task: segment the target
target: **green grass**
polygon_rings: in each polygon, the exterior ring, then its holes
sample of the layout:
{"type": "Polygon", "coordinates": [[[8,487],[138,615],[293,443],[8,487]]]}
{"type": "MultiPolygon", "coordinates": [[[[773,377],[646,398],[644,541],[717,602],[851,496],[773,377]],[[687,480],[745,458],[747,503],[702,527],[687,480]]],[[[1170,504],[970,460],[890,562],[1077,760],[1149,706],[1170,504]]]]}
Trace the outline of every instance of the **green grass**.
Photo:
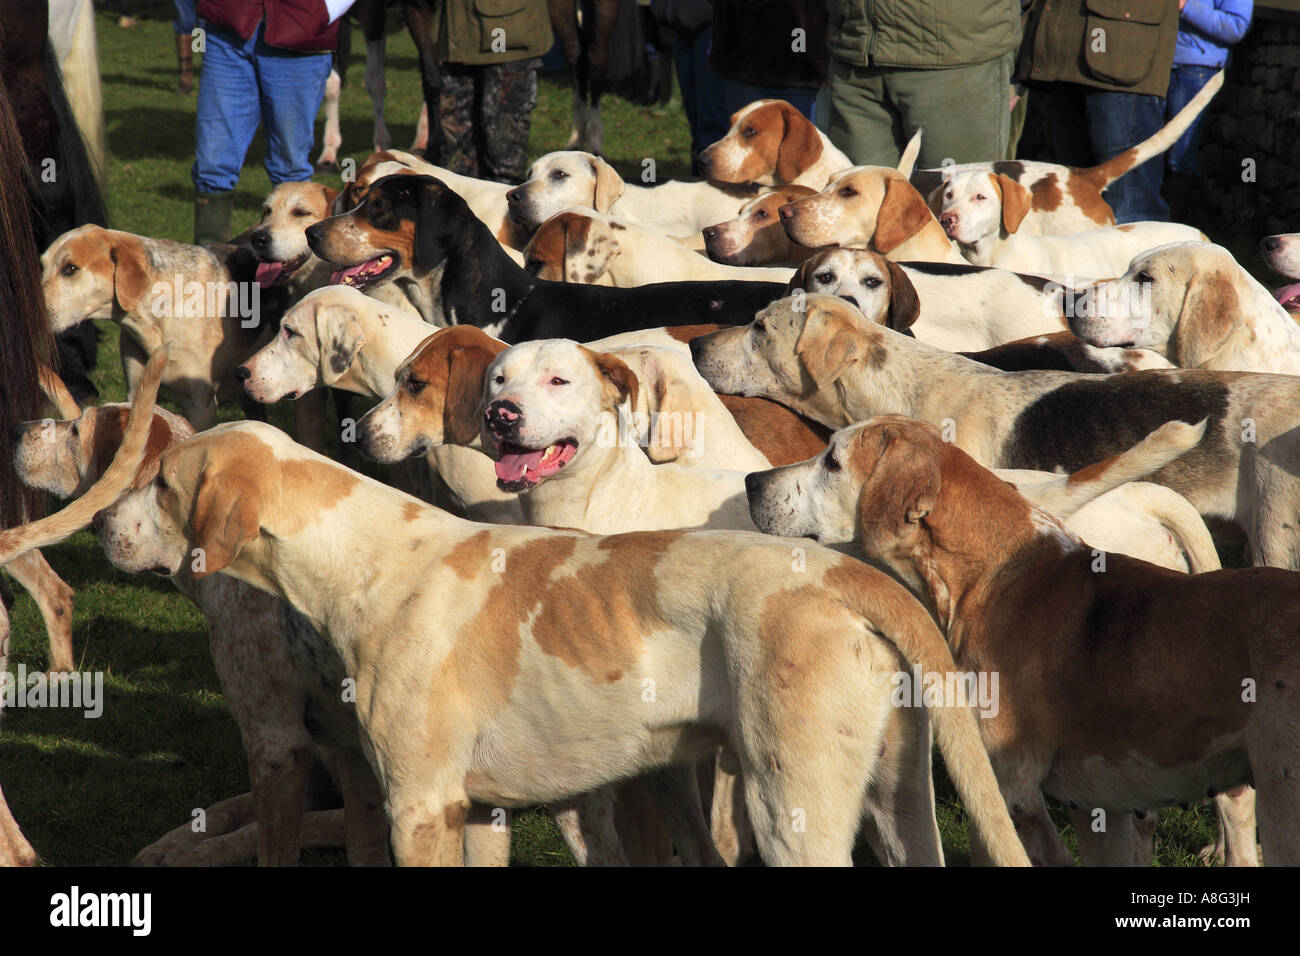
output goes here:
{"type": "MultiPolygon", "coordinates": [[[[163,579],[117,572],[106,562],[95,539],[86,532],[46,552],[51,564],[77,592],[73,630],[79,670],[104,671],[106,699],[104,715],[95,721],[59,709],[7,710],[0,745],[0,775],[10,806],[46,865],[122,865],[163,833],[189,820],[192,811],[249,789],[247,771],[237,729],[229,716],[210,660],[202,616],[163,579]]],[[[118,29],[115,15],[97,15],[107,128],[112,159],[107,173],[112,225],[134,233],[190,241],[193,227],[191,182],[195,96],[178,97],[169,3],[142,4],[145,19],[133,30],[118,29]]],[[[605,103],[606,153],[628,178],[638,174],[643,156],[654,156],[661,177],[683,175],[688,165],[689,135],[684,116],[676,108],[661,114],[610,97],[605,103]]],[[[394,15],[390,23],[387,115],[397,146],[409,145],[420,100],[415,51],[394,15]]],[[[1213,811],[1204,807],[1191,812],[1167,811],[1162,816],[1157,849],[1160,865],[1187,865],[1213,834],[1213,811]]],[[[532,810],[515,818],[512,858],[517,865],[572,865],[572,859],[545,813],[532,810]]],[[[529,155],[561,148],[569,130],[570,93],[564,78],[542,76],[529,155]]],[[[31,598],[20,591],[13,612],[12,666],[41,669],[49,662],[44,628],[31,598]]],[[[342,103],[343,154],[361,160],[370,151],[370,108],[361,83],[362,64],[355,60],[342,103]]],[[[237,192],[235,232],[253,224],[269,186],[262,164],[264,145],[260,135],[250,150],[237,192]]],[[[950,864],[970,861],[964,815],[941,775],[938,784],[940,826],[950,864]]],[[[107,322],[95,381],[104,402],[124,399],[115,331],[107,322]]],[[[334,851],[308,851],[303,858],[308,864],[339,865],[343,857],[334,851]]],[[[271,421],[285,427],[289,411],[274,408],[271,421]]],[[[860,864],[873,862],[863,845],[856,855],[860,864]]],[[[237,417],[237,411],[223,410],[222,419],[237,417]]],[[[339,186],[336,176],[321,180],[339,186]]]]}

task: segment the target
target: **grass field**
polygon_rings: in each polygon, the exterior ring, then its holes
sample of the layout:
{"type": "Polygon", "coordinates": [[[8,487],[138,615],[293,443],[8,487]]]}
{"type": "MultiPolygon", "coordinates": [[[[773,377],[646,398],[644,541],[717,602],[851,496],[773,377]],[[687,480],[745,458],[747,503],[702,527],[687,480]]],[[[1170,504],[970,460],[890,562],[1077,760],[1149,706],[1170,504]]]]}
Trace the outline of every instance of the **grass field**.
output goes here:
{"type": "MultiPolygon", "coordinates": [[[[228,713],[208,655],[203,618],[164,579],[118,573],[107,563],[94,537],[85,533],[47,552],[48,560],[77,592],[74,629],[79,671],[103,671],[107,699],[102,717],[92,720],[58,709],[8,710],[0,742],[0,780],[13,811],[46,865],[124,865],[145,845],[190,818],[191,811],[249,789],[238,732],[228,713]]],[[[107,178],[112,226],[132,232],[187,241],[192,238],[193,96],[178,97],[169,3],[139,4],[145,18],[134,29],[122,30],[107,12],[97,15],[107,128],[112,156],[107,178]]],[[[654,156],[661,176],[682,175],[688,166],[689,135],[684,116],[677,108],[660,114],[611,98],[605,105],[606,152],[625,176],[638,171],[642,157],[654,156]]],[[[398,147],[409,145],[420,100],[415,50],[394,16],[390,29],[387,114],[398,147]]],[[[1213,835],[1213,808],[1163,812],[1156,844],[1161,865],[1186,865],[1213,835]]],[[[531,156],[559,148],[568,134],[570,93],[564,78],[544,76],[533,122],[531,156]]],[[[513,859],[519,865],[572,865],[572,860],[544,813],[532,810],[516,820],[513,859]]],[[[48,653],[43,626],[31,598],[21,592],[13,609],[12,669],[22,662],[31,672],[47,665],[48,653]]],[[[369,152],[370,108],[361,83],[361,64],[356,62],[342,101],[344,153],[360,160],[369,152]]],[[[269,185],[261,165],[264,147],[260,135],[250,151],[237,194],[235,231],[253,224],[269,185]]],[[[940,823],[950,864],[969,860],[964,816],[940,779],[940,823]]],[[[125,397],[114,332],[106,324],[95,381],[105,402],[125,397]]],[[[310,851],[307,863],[341,864],[337,851],[310,851]]],[[[284,425],[288,413],[278,410],[271,420],[284,425]]],[[[859,849],[860,862],[871,863],[869,850],[859,849]]]]}

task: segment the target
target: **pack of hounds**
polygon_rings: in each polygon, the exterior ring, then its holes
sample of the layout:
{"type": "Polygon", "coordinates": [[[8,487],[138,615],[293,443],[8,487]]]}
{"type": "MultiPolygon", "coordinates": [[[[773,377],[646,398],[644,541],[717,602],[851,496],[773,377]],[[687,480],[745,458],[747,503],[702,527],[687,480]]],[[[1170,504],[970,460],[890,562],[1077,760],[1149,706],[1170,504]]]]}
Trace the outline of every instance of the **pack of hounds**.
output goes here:
{"type": "MultiPolygon", "coordinates": [[[[465,178],[392,149],[373,154],[341,191],[313,182],[276,186],[255,230],[210,249],[87,226],[61,236],[43,255],[44,296],[55,331],[92,318],[116,321],[133,402],[78,409],[52,376],[46,386],[56,419],[21,425],[14,465],[25,483],[71,500],[62,512],[0,535],[0,559],[41,605],[54,669],[72,667],[70,592],[36,550],[92,523],[117,569],[165,574],[207,617],[216,671],[247,751],[252,791],[209,806],[206,834],[182,824],[139,853],[137,864],[297,863],[304,845],[341,844],[354,865],[506,864],[511,809],[545,805],[580,865],[848,865],[860,834],[883,865],[943,865],[934,800],[932,740],[969,820],[974,864],[1074,865],[1045,799],[1069,806],[1083,864],[1150,865],[1159,809],[1214,801],[1220,835],[1201,857],[1239,866],[1300,864],[1300,346],[1300,283],[1272,293],[1197,228],[1164,222],[1115,226],[1105,187],[1167,148],[1220,87],[1221,75],[1155,137],[1093,169],[1010,161],[914,171],[914,143],[897,168],[856,167],[788,103],[752,102],[702,158],[708,181],[633,184],[593,153],[543,155],[517,188],[465,178]],[[249,329],[228,295],[159,304],[158,289],[243,282],[285,307],[249,329]],[[215,425],[219,404],[240,399],[250,408],[292,400],[298,441],[258,419],[215,425]],[[373,403],[336,441],[328,395],[373,403]],[[1247,568],[1221,569],[1216,542],[1244,541],[1247,568]],[[390,464],[385,484],[326,455],[390,464]],[[159,388],[183,414],[153,407],[159,388]]],[[[1300,233],[1262,240],[1270,267],[1300,281],[1300,233]]],[[[6,811],[0,831],[0,861],[31,862],[33,852],[6,811]]]]}

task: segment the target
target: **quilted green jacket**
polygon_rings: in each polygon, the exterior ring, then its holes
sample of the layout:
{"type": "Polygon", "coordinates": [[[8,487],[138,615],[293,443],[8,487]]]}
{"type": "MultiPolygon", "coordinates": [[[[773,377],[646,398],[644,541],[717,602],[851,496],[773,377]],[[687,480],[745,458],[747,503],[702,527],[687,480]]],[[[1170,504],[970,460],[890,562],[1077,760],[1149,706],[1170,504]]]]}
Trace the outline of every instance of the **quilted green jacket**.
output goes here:
{"type": "Polygon", "coordinates": [[[553,40],[546,0],[446,0],[434,6],[443,8],[439,23],[438,49],[443,60],[448,63],[472,65],[510,62],[543,55],[550,49],[553,40]]]}
{"type": "Polygon", "coordinates": [[[828,0],[830,15],[830,51],[833,56],[854,66],[945,68],[986,62],[1017,47],[1020,42],[1020,8],[1017,0],[828,0]]]}

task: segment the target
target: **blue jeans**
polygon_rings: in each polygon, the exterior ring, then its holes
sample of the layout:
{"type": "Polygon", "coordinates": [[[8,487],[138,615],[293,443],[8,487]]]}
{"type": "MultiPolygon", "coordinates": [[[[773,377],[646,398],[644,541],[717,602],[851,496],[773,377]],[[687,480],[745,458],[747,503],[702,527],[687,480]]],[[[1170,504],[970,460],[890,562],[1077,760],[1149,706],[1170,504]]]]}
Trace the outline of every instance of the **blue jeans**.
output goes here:
{"type": "Polygon", "coordinates": [[[241,40],[236,34],[206,25],[206,47],[201,68],[196,123],[196,158],[190,175],[198,193],[230,191],[237,184],[244,159],[260,123],[265,125],[267,142],[266,169],[272,185],[310,180],[313,170],[309,156],[314,144],[314,125],[331,67],[330,53],[299,54],[271,47],[262,40],[262,24],[248,41],[241,40]]]}
{"type": "MultiPolygon", "coordinates": [[[[1050,88],[1052,127],[1056,162],[1085,168],[1104,162],[1157,132],[1164,125],[1165,103],[1163,98],[1150,95],[1106,91],[1075,84],[1053,84],[1050,88]]],[[[1113,209],[1117,223],[1140,221],[1169,221],[1169,207],[1159,193],[1163,178],[1163,163],[1157,158],[1131,170],[1107,188],[1103,196],[1113,209]]]]}
{"type": "Polygon", "coordinates": [[[712,30],[706,28],[689,37],[680,34],[674,42],[673,56],[684,107],[691,131],[692,173],[700,175],[695,159],[699,152],[724,136],[729,128],[729,114],[726,108],[724,80],[712,72],[708,64],[708,55],[712,30]]]}
{"type": "MultiPolygon", "coordinates": [[[[1166,99],[1165,118],[1170,119],[1188,103],[1217,72],[1217,68],[1202,66],[1174,65],[1171,72],[1170,83],[1166,99]]],[[[1166,154],[1166,165],[1171,172],[1199,174],[1197,159],[1201,126],[1206,115],[1203,111],[1166,154]]]]}
{"type": "Polygon", "coordinates": [[[815,106],[818,91],[804,88],[762,86],[730,80],[726,80],[726,108],[729,114],[733,114],[751,102],[760,99],[781,99],[788,102],[811,121],[816,122],[815,106]]]}

